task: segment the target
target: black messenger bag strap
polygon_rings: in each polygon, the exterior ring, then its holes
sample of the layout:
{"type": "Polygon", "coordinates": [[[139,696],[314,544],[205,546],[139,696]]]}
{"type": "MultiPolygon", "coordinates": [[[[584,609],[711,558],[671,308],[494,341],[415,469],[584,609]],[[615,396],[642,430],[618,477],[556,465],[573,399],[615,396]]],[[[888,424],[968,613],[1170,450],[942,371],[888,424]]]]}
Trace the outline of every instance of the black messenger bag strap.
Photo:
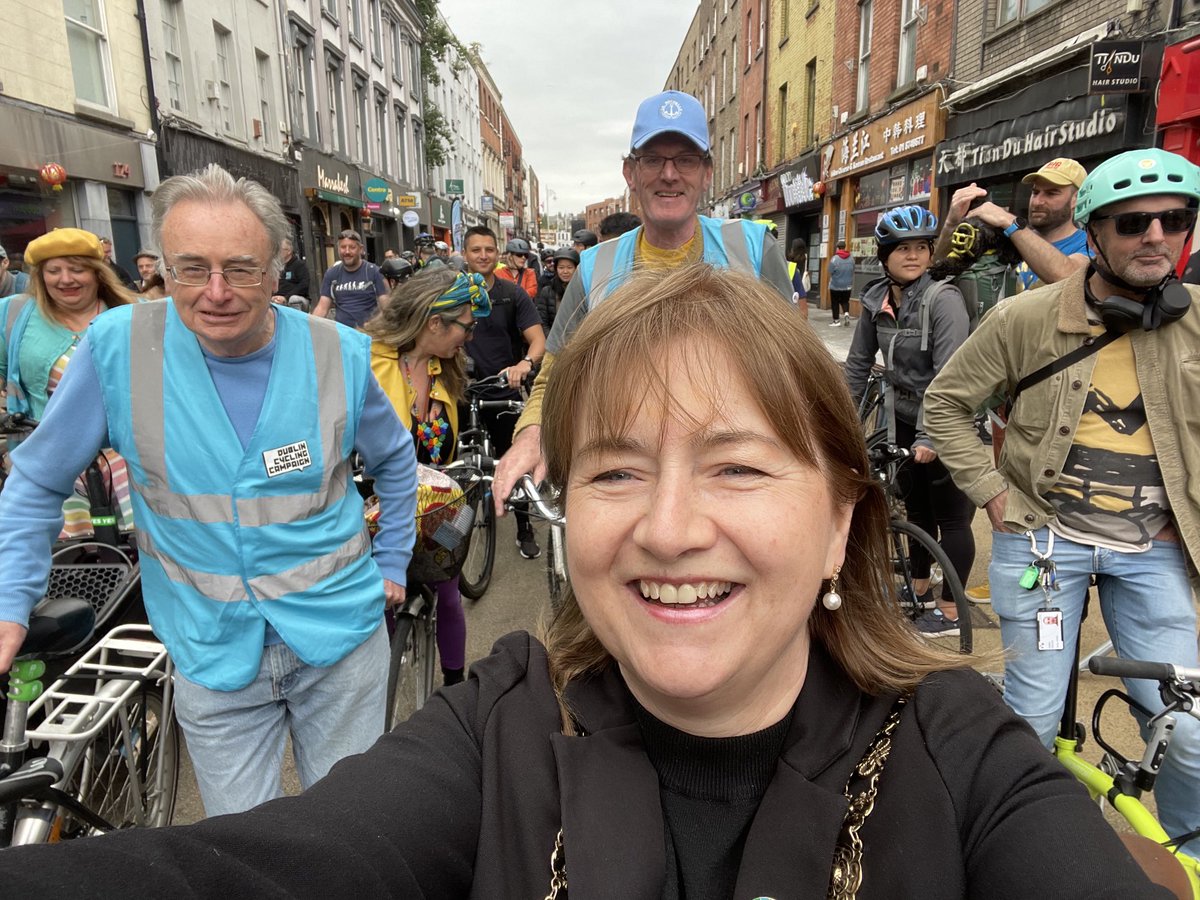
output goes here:
{"type": "Polygon", "coordinates": [[[1097,352],[1123,335],[1120,331],[1106,331],[1102,336],[1087,339],[1079,347],[1024,377],[1019,381],[1010,396],[1008,406],[1010,413],[1019,396],[1023,391],[1097,352]]]}

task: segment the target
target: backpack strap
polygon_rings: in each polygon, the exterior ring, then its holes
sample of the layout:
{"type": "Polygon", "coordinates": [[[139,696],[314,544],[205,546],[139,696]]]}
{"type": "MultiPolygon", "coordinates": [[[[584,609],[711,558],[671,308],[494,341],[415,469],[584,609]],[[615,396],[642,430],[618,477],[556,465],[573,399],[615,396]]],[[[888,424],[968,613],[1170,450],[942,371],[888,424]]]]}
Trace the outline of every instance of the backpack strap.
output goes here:
{"type": "Polygon", "coordinates": [[[1022,378],[1015,387],[1009,398],[1008,406],[1011,413],[1018,397],[1025,390],[1097,352],[1123,335],[1120,331],[1106,331],[1103,335],[1096,337],[1089,337],[1077,348],[1022,378]]]}

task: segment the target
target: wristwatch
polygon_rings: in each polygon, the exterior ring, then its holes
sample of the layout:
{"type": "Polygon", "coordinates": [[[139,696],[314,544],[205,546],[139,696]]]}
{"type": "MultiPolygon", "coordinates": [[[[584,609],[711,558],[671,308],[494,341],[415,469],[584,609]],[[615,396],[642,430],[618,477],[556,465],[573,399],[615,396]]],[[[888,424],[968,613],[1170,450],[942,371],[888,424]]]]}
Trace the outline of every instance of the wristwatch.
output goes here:
{"type": "Polygon", "coordinates": [[[533,359],[529,356],[525,356],[522,361],[530,363],[531,367],[536,365],[533,359]]]}
{"type": "Polygon", "coordinates": [[[1004,229],[1002,233],[1006,237],[1010,237],[1017,231],[1026,227],[1027,227],[1027,220],[1021,216],[1016,216],[1011,224],[1004,229]]]}

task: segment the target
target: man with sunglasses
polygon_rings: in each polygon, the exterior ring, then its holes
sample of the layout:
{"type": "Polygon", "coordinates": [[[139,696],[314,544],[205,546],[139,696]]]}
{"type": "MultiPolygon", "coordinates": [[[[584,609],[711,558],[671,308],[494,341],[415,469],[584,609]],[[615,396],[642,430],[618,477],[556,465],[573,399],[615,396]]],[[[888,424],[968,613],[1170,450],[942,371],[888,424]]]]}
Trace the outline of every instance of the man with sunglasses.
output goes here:
{"type": "MultiPolygon", "coordinates": [[[[1028,720],[1048,746],[1056,732],[1089,585],[1095,580],[1100,609],[1119,656],[1197,667],[1197,622],[1189,574],[1200,559],[1200,447],[1191,428],[1200,405],[1200,368],[1190,364],[1200,343],[1200,288],[1179,284],[1174,273],[1200,206],[1200,167],[1159,148],[1124,152],[1095,168],[1080,188],[1076,211],[1094,255],[1093,263],[1059,282],[1000,303],[945,366],[926,393],[924,425],[941,459],[960,487],[988,513],[994,531],[989,583],[1005,646],[1012,651],[1006,666],[1006,703],[1028,720]],[[997,465],[972,428],[974,409],[996,393],[1012,397],[1003,454],[997,465]]],[[[1160,820],[1172,837],[1200,827],[1200,722],[1181,714],[1155,790],[1160,820]]],[[[1126,691],[1148,710],[1163,709],[1154,683],[1127,679],[1126,691]]],[[[1200,840],[1181,848],[1200,857],[1200,840]]]]}
{"type": "Polygon", "coordinates": [[[793,290],[782,248],[763,223],[737,219],[727,221],[698,215],[697,209],[714,176],[706,111],[696,97],[677,91],[664,91],[641,102],[633,126],[629,155],[623,160],[623,174],[630,192],[638,197],[643,223],[617,238],[582,251],[578,269],[565,292],[547,342],[547,355],[518,426],[512,450],[499,462],[493,487],[498,513],[503,514],[503,502],[523,473],[531,472],[539,479],[545,474],[540,447],[541,398],[550,364],[590,309],[618,287],[634,268],[672,269],[699,262],[748,271],[770,283],[789,305],[793,290]]]}

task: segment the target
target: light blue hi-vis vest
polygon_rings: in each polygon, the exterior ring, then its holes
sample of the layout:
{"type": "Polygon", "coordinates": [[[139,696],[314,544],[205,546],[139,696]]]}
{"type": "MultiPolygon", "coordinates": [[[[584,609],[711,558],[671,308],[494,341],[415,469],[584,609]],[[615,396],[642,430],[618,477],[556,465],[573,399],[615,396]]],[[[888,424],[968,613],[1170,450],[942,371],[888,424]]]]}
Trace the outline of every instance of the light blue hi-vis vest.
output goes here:
{"type": "Polygon", "coordinates": [[[94,321],[88,336],[107,411],[111,445],[128,461],[146,604],[151,624],[185,677],[213,690],[237,690],[251,682],[259,670],[267,621],[305,664],[327,667],[343,658],[377,629],[383,617],[383,581],[372,556],[359,493],[352,486],[349,460],[370,372],[367,336],[277,305],[274,355],[263,407],[248,447],[244,451],[214,385],[197,338],[182,322],[171,300],[124,306],[94,321]]]}
{"type": "MultiPolygon", "coordinates": [[[[703,216],[699,216],[703,241],[703,260],[716,267],[741,269],[757,276],[761,274],[764,242],[767,229],[765,225],[742,219],[726,220],[703,216]]],[[[577,274],[582,280],[587,309],[591,309],[620,285],[634,268],[636,244],[643,228],[639,226],[615,239],[607,241],[584,251],[577,274]]]]}

